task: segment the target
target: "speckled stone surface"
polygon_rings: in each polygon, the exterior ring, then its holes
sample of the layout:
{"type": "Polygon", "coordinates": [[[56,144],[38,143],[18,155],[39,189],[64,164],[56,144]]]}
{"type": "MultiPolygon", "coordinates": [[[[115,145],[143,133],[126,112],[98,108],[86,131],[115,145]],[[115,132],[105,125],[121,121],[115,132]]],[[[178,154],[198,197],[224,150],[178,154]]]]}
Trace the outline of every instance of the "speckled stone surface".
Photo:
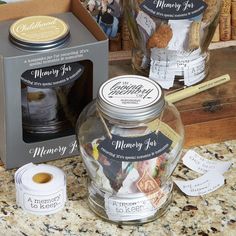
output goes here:
{"type": "MultiPolygon", "coordinates": [[[[86,179],[87,175],[82,163],[81,158],[75,157],[47,163],[63,168],[67,176],[67,182],[68,200],[64,209],[56,214],[47,216],[36,216],[25,212],[16,206],[15,197],[14,170],[7,171],[0,167],[0,235],[10,236],[59,235],[65,235],[72,236],[79,235],[128,236],[144,236],[148,235],[153,236],[164,236],[168,235],[173,236],[191,235],[236,236],[236,140],[222,143],[198,147],[193,149],[205,157],[214,160],[229,160],[233,161],[233,165],[228,172],[223,175],[226,177],[225,185],[213,193],[199,197],[187,197],[175,187],[173,200],[166,214],[159,219],[153,222],[138,226],[130,226],[118,225],[106,222],[97,217],[88,207],[86,195],[87,195],[86,179]]],[[[198,175],[185,167],[180,162],[174,173],[174,178],[190,180],[198,175]]]]}

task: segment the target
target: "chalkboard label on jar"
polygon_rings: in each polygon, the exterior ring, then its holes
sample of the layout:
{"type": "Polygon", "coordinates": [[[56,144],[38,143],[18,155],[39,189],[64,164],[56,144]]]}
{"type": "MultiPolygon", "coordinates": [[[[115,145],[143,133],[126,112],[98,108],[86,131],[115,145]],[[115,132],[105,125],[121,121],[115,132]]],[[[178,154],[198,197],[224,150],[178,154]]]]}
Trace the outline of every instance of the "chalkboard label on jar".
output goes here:
{"type": "Polygon", "coordinates": [[[65,85],[74,81],[78,79],[82,74],[84,70],[84,67],[78,62],[75,62],[71,63],[67,63],[54,66],[39,68],[25,71],[21,76],[22,82],[27,85],[36,88],[49,88],[61,86],[65,85]]]}
{"type": "Polygon", "coordinates": [[[153,132],[144,136],[134,137],[123,137],[113,134],[111,139],[109,138],[104,139],[98,146],[98,150],[105,156],[114,160],[119,161],[127,161],[131,162],[142,161],[152,159],[157,157],[168,151],[172,143],[170,139],[160,132],[157,133],[153,132]]]}
{"type": "Polygon", "coordinates": [[[197,16],[203,13],[207,7],[207,5],[204,1],[200,0],[190,0],[186,1],[180,0],[172,1],[174,0],[155,0],[151,1],[149,0],[145,0],[140,4],[140,8],[146,13],[151,16],[157,17],[163,19],[172,20],[189,19],[197,16]]]}

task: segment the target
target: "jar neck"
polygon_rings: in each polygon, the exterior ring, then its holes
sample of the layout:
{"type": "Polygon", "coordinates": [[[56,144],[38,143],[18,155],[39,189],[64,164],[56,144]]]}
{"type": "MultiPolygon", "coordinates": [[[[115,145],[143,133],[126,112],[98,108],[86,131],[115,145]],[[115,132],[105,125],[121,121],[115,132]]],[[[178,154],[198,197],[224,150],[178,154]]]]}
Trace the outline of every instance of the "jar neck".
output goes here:
{"type": "Polygon", "coordinates": [[[165,108],[166,104],[165,103],[164,109],[157,115],[150,117],[147,119],[142,119],[133,121],[129,121],[118,119],[112,118],[105,114],[97,107],[96,108],[98,115],[104,124],[105,125],[114,124],[124,128],[128,128],[144,126],[148,123],[149,123],[157,119],[162,120],[162,118],[165,108]]]}

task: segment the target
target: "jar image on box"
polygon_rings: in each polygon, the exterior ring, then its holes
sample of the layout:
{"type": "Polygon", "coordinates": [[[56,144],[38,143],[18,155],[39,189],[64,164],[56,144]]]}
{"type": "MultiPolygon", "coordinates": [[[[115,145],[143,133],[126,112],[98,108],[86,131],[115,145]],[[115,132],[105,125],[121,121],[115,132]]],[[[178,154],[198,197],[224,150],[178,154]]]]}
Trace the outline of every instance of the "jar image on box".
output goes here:
{"type": "Polygon", "coordinates": [[[164,89],[175,88],[179,88],[185,85],[190,86],[199,82],[207,76],[209,67],[208,63],[209,59],[208,48],[213,36],[219,20],[219,16],[222,0],[191,0],[187,1],[179,0],[171,1],[173,0],[123,0],[122,4],[124,12],[128,25],[134,47],[132,51],[132,65],[135,70],[141,74],[148,76],[152,79],[157,81],[164,89]]]}
{"type": "Polygon", "coordinates": [[[81,89],[76,91],[75,87],[86,88],[86,72],[89,61],[76,61],[69,63],[63,63],[59,55],[49,56],[44,56],[42,53],[65,47],[70,40],[70,26],[63,20],[53,16],[31,16],[25,17],[14,22],[11,26],[9,32],[9,41],[18,49],[28,52],[29,54],[41,54],[35,59],[26,61],[32,67],[21,74],[21,97],[22,117],[23,139],[26,143],[30,143],[40,141],[66,136],[74,133],[74,127],[79,113],[88,102],[83,96],[79,93],[81,89]],[[81,109],[73,105],[77,102],[81,104],[81,109]],[[49,66],[45,65],[51,62],[55,64],[49,66]]]}
{"type": "Polygon", "coordinates": [[[115,77],[107,81],[100,87],[97,98],[86,107],[80,115],[76,127],[76,134],[82,158],[90,179],[88,187],[89,193],[88,199],[91,209],[97,214],[103,218],[112,222],[128,224],[143,223],[151,221],[162,215],[166,210],[171,200],[173,184],[171,177],[180,157],[184,139],[184,131],[180,116],[174,105],[166,103],[161,87],[156,82],[146,77],[133,75],[120,76],[115,77]]]}

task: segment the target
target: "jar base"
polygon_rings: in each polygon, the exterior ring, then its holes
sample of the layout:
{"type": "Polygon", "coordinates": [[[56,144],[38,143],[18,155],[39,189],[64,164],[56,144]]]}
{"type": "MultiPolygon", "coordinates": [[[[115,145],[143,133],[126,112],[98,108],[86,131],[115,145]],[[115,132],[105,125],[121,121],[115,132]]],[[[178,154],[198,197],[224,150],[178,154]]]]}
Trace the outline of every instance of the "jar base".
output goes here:
{"type": "Polygon", "coordinates": [[[44,141],[67,136],[72,135],[74,134],[74,130],[71,124],[67,121],[61,121],[59,122],[48,122],[48,124],[43,125],[23,124],[23,138],[24,142],[29,143],[44,141]]]}
{"type": "MultiPolygon", "coordinates": [[[[89,192],[88,201],[90,209],[97,215],[106,221],[111,222],[116,224],[129,225],[140,225],[151,222],[157,219],[166,213],[168,209],[168,207],[172,201],[172,195],[173,183],[169,182],[163,189],[165,189],[164,199],[160,199],[160,205],[155,209],[155,213],[150,211],[151,214],[147,214],[147,212],[143,211],[139,208],[141,213],[136,212],[137,219],[134,219],[135,215],[125,212],[123,216],[114,212],[113,216],[109,214],[107,207],[109,207],[108,204],[117,204],[116,203],[115,199],[108,203],[109,196],[113,199],[112,195],[100,190],[92,183],[89,186],[89,192]]],[[[121,211],[125,209],[128,209],[127,205],[125,206],[127,199],[125,200],[120,196],[114,197],[118,200],[118,204],[122,204],[119,210],[121,211]]],[[[140,197],[136,198],[138,199],[132,198],[130,205],[138,207],[142,207],[135,204],[136,202],[140,202],[140,197]]]]}

